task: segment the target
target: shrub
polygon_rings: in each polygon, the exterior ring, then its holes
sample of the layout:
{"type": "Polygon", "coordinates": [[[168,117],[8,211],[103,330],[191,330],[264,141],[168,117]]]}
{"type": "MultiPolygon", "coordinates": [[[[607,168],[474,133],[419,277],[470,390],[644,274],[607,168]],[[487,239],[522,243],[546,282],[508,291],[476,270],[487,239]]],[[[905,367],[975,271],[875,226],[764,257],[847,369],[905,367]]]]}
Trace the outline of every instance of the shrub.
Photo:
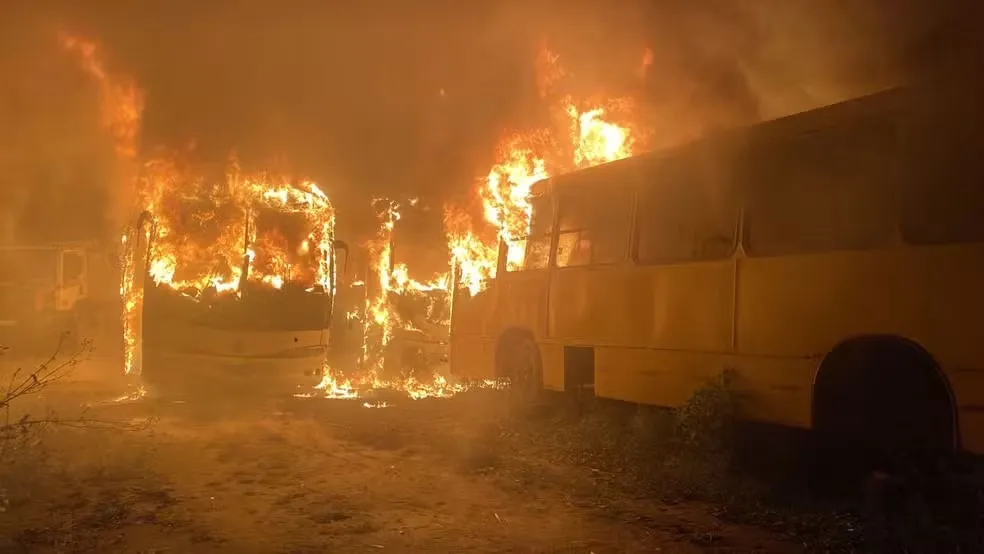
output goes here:
{"type": "Polygon", "coordinates": [[[732,446],[733,431],[736,412],[736,396],[732,386],[733,370],[727,369],[718,378],[695,391],[687,403],[677,409],[675,416],[677,438],[683,447],[708,452],[727,452],[732,446]]]}

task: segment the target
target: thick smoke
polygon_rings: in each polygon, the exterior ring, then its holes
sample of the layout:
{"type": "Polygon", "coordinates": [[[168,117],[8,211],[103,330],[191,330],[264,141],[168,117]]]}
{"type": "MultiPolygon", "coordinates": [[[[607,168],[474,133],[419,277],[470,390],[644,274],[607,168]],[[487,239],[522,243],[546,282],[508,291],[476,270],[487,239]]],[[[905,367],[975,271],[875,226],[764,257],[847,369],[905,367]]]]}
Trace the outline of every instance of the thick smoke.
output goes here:
{"type": "Polygon", "coordinates": [[[101,43],[116,69],[131,75],[148,94],[141,144],[180,147],[195,140],[197,155],[223,162],[234,149],[246,166],[262,166],[276,159],[317,180],[339,204],[341,233],[363,236],[373,228],[369,198],[419,196],[436,216],[446,198],[466,192],[494,161],[495,144],[507,131],[541,127],[549,111],[537,88],[536,54],[546,41],[569,73],[561,91],[579,98],[632,97],[637,127],[648,131],[647,147],[664,147],[718,128],[750,123],[825,104],[902,82],[918,71],[935,65],[957,37],[975,34],[957,1],[931,3],[912,0],[833,1],[829,0],[642,0],[621,2],[381,3],[375,6],[311,2],[279,3],[167,2],[148,10],[141,2],[106,1],[64,4],[60,7],[3,19],[0,103],[4,205],[37,211],[38,197],[66,223],[64,234],[83,232],[82,213],[96,213],[114,179],[110,144],[99,134],[96,92],[52,38],[57,28],[70,28],[101,43]],[[46,204],[58,198],[67,206],[61,212],[46,204]]]}
{"type": "Polygon", "coordinates": [[[0,157],[0,218],[8,239],[24,243],[100,239],[110,230],[114,197],[121,189],[112,140],[103,131],[100,121],[98,92],[73,60],[64,53],[57,40],[54,27],[37,18],[21,17],[16,21],[6,20],[4,32],[0,32],[0,157]]]}

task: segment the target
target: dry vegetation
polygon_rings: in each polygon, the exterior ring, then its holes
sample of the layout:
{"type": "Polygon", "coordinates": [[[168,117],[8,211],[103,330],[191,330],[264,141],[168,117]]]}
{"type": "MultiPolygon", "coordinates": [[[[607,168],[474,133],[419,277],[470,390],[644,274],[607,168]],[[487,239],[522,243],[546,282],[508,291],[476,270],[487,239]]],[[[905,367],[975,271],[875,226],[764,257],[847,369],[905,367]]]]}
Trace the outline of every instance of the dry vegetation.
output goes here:
{"type": "Polygon", "coordinates": [[[111,402],[116,392],[101,384],[81,381],[53,383],[43,395],[66,407],[88,404],[87,421],[103,425],[51,426],[5,458],[0,470],[6,501],[0,520],[0,552],[431,552],[697,552],[894,551],[903,546],[911,551],[975,551],[976,522],[954,519],[978,504],[954,505],[946,518],[926,493],[939,487],[882,491],[883,506],[807,504],[803,491],[736,472],[733,396],[724,378],[699,391],[688,405],[674,412],[588,400],[575,402],[558,395],[532,410],[516,410],[503,392],[475,391],[447,400],[397,401],[386,409],[365,409],[360,402],[316,399],[226,397],[203,403],[146,398],[130,402],[111,402]]]}

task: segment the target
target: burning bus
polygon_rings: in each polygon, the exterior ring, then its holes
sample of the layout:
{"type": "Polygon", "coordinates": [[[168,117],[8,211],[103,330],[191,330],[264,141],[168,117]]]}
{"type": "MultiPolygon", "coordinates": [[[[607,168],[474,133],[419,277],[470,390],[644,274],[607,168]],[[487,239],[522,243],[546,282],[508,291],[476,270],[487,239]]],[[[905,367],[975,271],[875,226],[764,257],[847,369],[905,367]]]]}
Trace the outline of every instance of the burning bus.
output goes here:
{"type": "Polygon", "coordinates": [[[237,171],[212,184],[198,177],[177,176],[173,164],[149,168],[149,175],[143,180],[143,211],[123,236],[123,282],[125,362],[127,373],[139,375],[154,388],[187,392],[219,381],[224,388],[232,381],[266,389],[310,388],[320,380],[329,343],[338,273],[335,251],[348,252],[346,244],[334,238],[334,210],[328,198],[314,182],[241,176],[237,171]]]}

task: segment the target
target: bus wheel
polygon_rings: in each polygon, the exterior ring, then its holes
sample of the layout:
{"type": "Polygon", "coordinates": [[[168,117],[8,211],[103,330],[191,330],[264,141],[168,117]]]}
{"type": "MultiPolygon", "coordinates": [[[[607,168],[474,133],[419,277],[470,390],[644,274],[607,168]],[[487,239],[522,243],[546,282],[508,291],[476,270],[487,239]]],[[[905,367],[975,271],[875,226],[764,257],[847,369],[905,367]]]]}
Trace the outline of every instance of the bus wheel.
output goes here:
{"type": "Polygon", "coordinates": [[[497,379],[508,379],[510,384],[509,389],[511,398],[521,403],[531,403],[537,399],[542,389],[542,365],[538,346],[531,336],[521,333],[506,333],[500,340],[497,346],[495,360],[497,379]]]}
{"type": "Polygon", "coordinates": [[[948,382],[930,355],[917,344],[899,337],[875,336],[853,339],[840,344],[825,357],[815,379],[813,398],[813,425],[819,449],[816,461],[821,464],[819,470],[844,485],[873,471],[893,473],[923,470],[942,457],[953,453],[956,448],[956,427],[955,406],[948,382]]]}

